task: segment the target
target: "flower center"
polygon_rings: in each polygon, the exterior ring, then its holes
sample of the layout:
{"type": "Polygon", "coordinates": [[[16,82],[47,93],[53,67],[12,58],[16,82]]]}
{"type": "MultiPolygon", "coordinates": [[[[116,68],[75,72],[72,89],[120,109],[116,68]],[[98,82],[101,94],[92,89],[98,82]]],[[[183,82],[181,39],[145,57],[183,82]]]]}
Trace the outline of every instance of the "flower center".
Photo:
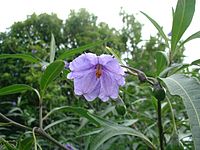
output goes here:
{"type": "Polygon", "coordinates": [[[98,64],[97,63],[96,70],[96,77],[99,78],[101,77],[102,73],[102,65],[98,64]]]}

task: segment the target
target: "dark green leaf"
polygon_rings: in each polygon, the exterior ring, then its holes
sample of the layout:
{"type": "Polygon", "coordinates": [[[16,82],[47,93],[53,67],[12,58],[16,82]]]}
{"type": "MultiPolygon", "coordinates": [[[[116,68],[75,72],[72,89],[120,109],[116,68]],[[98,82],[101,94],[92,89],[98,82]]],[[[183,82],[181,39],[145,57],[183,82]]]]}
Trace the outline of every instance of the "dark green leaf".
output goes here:
{"type": "Polygon", "coordinates": [[[51,39],[50,52],[50,63],[52,63],[54,61],[56,48],[54,35],[52,33],[51,35],[51,39]]]}
{"type": "Polygon", "coordinates": [[[5,87],[4,87],[0,89],[0,96],[12,94],[23,92],[27,91],[28,90],[35,90],[33,88],[27,85],[23,84],[16,84],[12,85],[9,86],[5,87]]]}
{"type": "Polygon", "coordinates": [[[21,141],[20,142],[18,148],[20,150],[30,150],[30,149],[33,145],[34,142],[33,137],[28,137],[26,138],[21,141]]]}
{"type": "Polygon", "coordinates": [[[194,61],[190,64],[195,65],[200,65],[200,59],[194,61]]]}
{"type": "MultiPolygon", "coordinates": [[[[17,150],[17,148],[16,148],[11,144],[7,141],[2,138],[0,139],[0,144],[4,145],[7,148],[7,150],[17,150]]],[[[1,145],[0,145],[1,146],[1,145]]],[[[1,148],[1,147],[0,148],[1,148]]]]}
{"type": "Polygon", "coordinates": [[[26,54],[1,54],[0,57],[0,59],[13,58],[19,58],[24,60],[27,61],[31,62],[36,63],[40,62],[38,59],[30,55],[26,54]]]}
{"type": "Polygon", "coordinates": [[[192,20],[194,14],[195,8],[195,0],[178,0],[178,1],[175,12],[173,20],[172,33],[171,45],[171,49],[174,53],[175,52],[177,44],[181,38],[183,34],[186,30],[190,24],[192,20]]]}
{"type": "Polygon", "coordinates": [[[140,12],[147,17],[151,22],[157,30],[162,37],[165,41],[165,43],[167,46],[168,48],[169,46],[168,39],[164,32],[163,31],[163,30],[159,24],[153,19],[145,13],[144,12],[140,12]]]}
{"type": "Polygon", "coordinates": [[[60,55],[58,59],[70,59],[74,57],[72,56],[76,56],[74,55],[79,54],[89,49],[102,44],[106,41],[100,41],[92,43],[82,46],[81,47],[70,50],[66,50],[66,52],[64,52],[64,53],[60,55]]]}
{"type": "Polygon", "coordinates": [[[79,107],[64,106],[62,107],[58,107],[51,110],[44,118],[45,119],[50,115],[53,113],[58,112],[56,111],[68,112],[72,112],[76,113],[81,116],[86,118],[90,121],[94,123],[94,124],[98,126],[101,124],[99,123],[94,119],[95,117],[88,111],[84,109],[79,107]]]}
{"type": "Polygon", "coordinates": [[[41,78],[40,82],[40,86],[41,90],[43,90],[44,91],[47,87],[49,83],[50,83],[60,74],[64,67],[65,63],[62,61],[56,61],[52,63],[46,68],[46,69],[44,73],[41,78]]]}
{"type": "Polygon", "coordinates": [[[167,55],[162,51],[157,51],[156,54],[156,68],[157,76],[167,67],[169,62],[168,59],[167,55]]]}
{"type": "Polygon", "coordinates": [[[180,44],[179,48],[187,42],[188,42],[194,39],[199,38],[200,38],[200,31],[199,31],[195,33],[190,36],[180,44]]]}
{"type": "Polygon", "coordinates": [[[102,132],[98,133],[98,135],[94,138],[93,139],[90,144],[89,149],[91,150],[95,150],[99,148],[102,144],[111,138],[115,136],[124,135],[130,135],[135,136],[140,138],[151,148],[155,150],[156,149],[155,147],[147,137],[141,133],[131,128],[122,126],[109,126],[111,127],[106,127],[102,132]]]}
{"type": "Polygon", "coordinates": [[[186,110],[188,115],[191,128],[192,131],[192,135],[194,143],[196,149],[199,149],[200,147],[200,91],[200,84],[198,80],[194,78],[185,76],[185,75],[180,74],[176,74],[166,78],[162,78],[162,79],[167,86],[169,90],[169,91],[172,95],[176,95],[180,96],[183,100],[186,110]]]}

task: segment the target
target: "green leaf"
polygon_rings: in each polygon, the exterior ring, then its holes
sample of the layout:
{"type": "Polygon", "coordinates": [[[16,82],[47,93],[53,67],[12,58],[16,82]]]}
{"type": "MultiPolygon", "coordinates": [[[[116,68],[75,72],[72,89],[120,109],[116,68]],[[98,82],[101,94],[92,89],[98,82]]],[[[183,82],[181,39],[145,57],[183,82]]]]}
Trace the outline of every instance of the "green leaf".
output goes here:
{"type": "MultiPolygon", "coordinates": [[[[0,144],[3,144],[7,148],[7,150],[17,150],[17,148],[16,148],[11,144],[7,141],[2,138],[0,139],[0,144]]],[[[0,145],[1,146],[1,145],[0,145]]],[[[1,148],[1,147],[0,148],[1,148]]]]}
{"type": "Polygon", "coordinates": [[[200,31],[199,31],[195,33],[190,36],[179,45],[179,48],[187,42],[188,42],[194,39],[199,38],[200,38],[200,31]]]}
{"type": "Polygon", "coordinates": [[[4,87],[0,89],[0,96],[12,94],[24,92],[28,90],[35,90],[33,88],[27,85],[23,84],[15,84],[13,85],[9,85],[11,86],[4,87]]]}
{"type": "Polygon", "coordinates": [[[190,77],[186,77],[188,76],[180,74],[176,74],[166,78],[162,78],[162,79],[168,88],[169,92],[173,95],[177,95],[181,97],[183,99],[184,105],[186,109],[188,115],[191,128],[192,132],[193,141],[196,148],[197,150],[200,146],[200,91],[200,83],[197,79],[190,77]]]}
{"type": "Polygon", "coordinates": [[[67,118],[61,119],[53,122],[45,127],[44,130],[46,130],[53,127],[54,126],[66,121],[71,121],[75,119],[73,118],[69,117],[67,118]]]}
{"type": "Polygon", "coordinates": [[[123,64],[123,63],[120,57],[115,50],[112,49],[106,46],[106,50],[113,55],[114,55],[117,60],[122,64],[123,64]]]}
{"type": "Polygon", "coordinates": [[[172,31],[171,48],[172,51],[175,52],[177,44],[181,38],[183,34],[186,30],[190,24],[192,20],[194,14],[195,8],[195,0],[178,0],[178,4],[177,2],[175,13],[173,19],[172,31]]]}
{"type": "Polygon", "coordinates": [[[19,58],[24,60],[27,61],[34,63],[36,63],[40,62],[38,59],[30,55],[26,54],[1,54],[0,57],[0,59],[13,58],[19,58]]]}
{"type": "Polygon", "coordinates": [[[41,78],[40,82],[40,86],[41,90],[43,90],[44,91],[47,87],[49,84],[50,83],[60,74],[64,67],[65,63],[63,61],[57,60],[59,61],[55,61],[49,65],[48,66],[45,71],[41,78]]]}
{"type": "Polygon", "coordinates": [[[115,136],[124,135],[130,135],[135,136],[140,138],[152,149],[156,149],[155,147],[147,137],[141,133],[133,129],[128,127],[118,126],[114,126],[112,127],[107,127],[102,131],[95,137],[93,139],[90,144],[89,149],[90,150],[95,150],[99,148],[102,144],[111,138],[115,136]]]}
{"type": "Polygon", "coordinates": [[[33,137],[28,137],[26,138],[21,141],[20,142],[18,146],[18,149],[21,150],[30,150],[30,147],[32,147],[34,142],[34,141],[33,137]]]}
{"type": "Polygon", "coordinates": [[[72,56],[76,56],[74,55],[79,54],[89,49],[102,44],[106,42],[107,41],[96,41],[98,42],[91,43],[77,48],[70,50],[66,50],[64,53],[60,55],[58,59],[70,59],[74,57],[72,56]]]}
{"type": "Polygon", "coordinates": [[[51,35],[51,39],[50,52],[50,63],[52,63],[54,61],[56,48],[54,35],[52,33],[51,35]]]}
{"type": "Polygon", "coordinates": [[[81,116],[86,118],[90,121],[94,123],[95,125],[100,126],[100,123],[95,120],[93,115],[88,111],[85,109],[79,107],[63,106],[62,107],[58,107],[51,110],[43,119],[44,120],[53,113],[58,112],[56,111],[67,112],[72,112],[76,113],[81,116]]]}
{"type": "Polygon", "coordinates": [[[156,56],[156,75],[159,75],[168,65],[169,61],[167,55],[162,51],[157,51],[156,54],[155,58],[156,56]]]}
{"type": "Polygon", "coordinates": [[[161,26],[153,19],[145,13],[141,11],[141,13],[147,17],[151,22],[157,30],[164,40],[166,45],[167,45],[168,48],[169,46],[168,39],[163,30],[161,26]]]}
{"type": "Polygon", "coordinates": [[[198,59],[194,61],[190,64],[193,65],[200,65],[200,59],[198,59]]]}

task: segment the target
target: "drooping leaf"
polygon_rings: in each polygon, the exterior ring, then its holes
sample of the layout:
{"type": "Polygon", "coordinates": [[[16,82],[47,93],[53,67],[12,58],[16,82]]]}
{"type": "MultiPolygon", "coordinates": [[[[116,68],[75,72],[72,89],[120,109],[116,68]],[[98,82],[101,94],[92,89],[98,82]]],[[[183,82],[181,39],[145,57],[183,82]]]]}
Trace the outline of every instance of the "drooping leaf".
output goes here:
{"type": "Polygon", "coordinates": [[[169,62],[168,59],[167,55],[162,51],[157,51],[156,54],[155,58],[156,56],[156,75],[158,75],[167,67],[169,62]]]}
{"type": "Polygon", "coordinates": [[[64,67],[65,63],[63,61],[59,60],[57,61],[55,61],[49,65],[48,66],[45,71],[41,78],[40,83],[40,87],[43,92],[47,87],[49,84],[50,83],[60,74],[64,67]]]}
{"type": "Polygon", "coordinates": [[[56,48],[54,35],[52,34],[51,33],[51,38],[50,51],[50,63],[52,63],[54,61],[56,48]]]}
{"type": "Polygon", "coordinates": [[[184,33],[190,24],[192,20],[194,14],[195,8],[195,0],[178,0],[178,4],[177,2],[175,13],[173,18],[172,33],[171,45],[171,49],[173,52],[173,54],[176,49],[176,47],[178,42],[181,38],[184,33]]]}
{"type": "Polygon", "coordinates": [[[64,112],[72,112],[76,113],[81,116],[86,118],[93,123],[98,126],[100,126],[100,123],[97,122],[89,111],[85,109],[79,107],[63,106],[62,107],[58,107],[51,110],[43,119],[45,119],[50,115],[53,113],[55,113],[59,111],[64,112]]]}
{"type": "Polygon", "coordinates": [[[195,33],[190,36],[179,45],[179,48],[185,44],[186,43],[194,39],[199,38],[200,38],[200,31],[199,31],[195,33]]]}
{"type": "Polygon", "coordinates": [[[123,63],[120,57],[115,50],[111,49],[110,47],[106,47],[106,50],[114,56],[115,56],[116,60],[117,59],[122,65],[123,63]]]}
{"type": "Polygon", "coordinates": [[[33,88],[27,85],[23,84],[15,84],[13,85],[9,85],[11,86],[4,87],[0,89],[0,96],[12,94],[24,92],[28,90],[35,90],[33,88]]]}
{"type": "MultiPolygon", "coordinates": [[[[17,150],[17,148],[14,147],[14,145],[10,144],[8,141],[4,140],[3,138],[0,138],[0,146],[3,145],[6,147],[7,150],[17,150]]],[[[2,148],[0,147],[0,148],[2,148]]]]}
{"type": "Polygon", "coordinates": [[[190,124],[192,132],[192,135],[194,143],[196,149],[199,149],[200,147],[200,83],[197,79],[190,77],[186,77],[188,76],[180,74],[176,74],[166,78],[162,78],[162,79],[166,85],[172,95],[176,95],[180,96],[183,100],[189,119],[190,124]]]}
{"type": "Polygon", "coordinates": [[[153,19],[145,13],[144,12],[140,12],[147,17],[151,22],[157,30],[164,40],[167,47],[169,47],[168,39],[161,26],[153,19]]]}
{"type": "Polygon", "coordinates": [[[13,58],[19,58],[24,60],[27,61],[34,63],[37,63],[41,61],[36,58],[30,55],[26,54],[1,54],[0,57],[0,59],[13,58]]]}
{"type": "Polygon", "coordinates": [[[30,150],[30,147],[34,146],[33,145],[33,141],[34,143],[33,137],[28,137],[20,141],[18,147],[16,147],[20,150],[30,150]]]}
{"type": "Polygon", "coordinates": [[[190,64],[193,65],[200,65],[200,59],[198,59],[194,61],[190,64]]]}
{"type": "Polygon", "coordinates": [[[104,130],[99,133],[98,134],[91,142],[89,148],[89,150],[96,150],[105,142],[111,138],[115,136],[124,135],[130,135],[135,136],[142,139],[150,148],[155,150],[156,149],[154,145],[152,143],[146,136],[139,132],[133,129],[128,127],[118,126],[113,126],[109,127],[104,128],[104,130]]]}
{"type": "Polygon", "coordinates": [[[77,54],[79,54],[89,49],[102,44],[106,42],[107,41],[98,41],[93,43],[92,43],[76,48],[71,50],[67,50],[62,54],[57,58],[59,59],[70,59],[77,54]]]}

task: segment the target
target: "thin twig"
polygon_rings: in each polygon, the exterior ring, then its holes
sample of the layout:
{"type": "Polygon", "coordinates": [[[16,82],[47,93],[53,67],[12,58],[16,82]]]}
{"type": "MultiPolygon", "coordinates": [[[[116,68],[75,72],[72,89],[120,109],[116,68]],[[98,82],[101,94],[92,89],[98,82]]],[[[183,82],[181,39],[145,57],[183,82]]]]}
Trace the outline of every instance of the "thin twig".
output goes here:
{"type": "Polygon", "coordinates": [[[16,122],[8,118],[4,115],[1,113],[0,114],[0,118],[4,118],[3,119],[17,127],[19,127],[23,129],[30,130],[32,130],[32,128],[26,126],[16,122]]]}
{"type": "Polygon", "coordinates": [[[47,139],[52,142],[59,147],[65,150],[68,150],[65,146],[61,144],[56,140],[48,134],[42,129],[37,127],[32,128],[34,129],[31,128],[16,122],[10,119],[1,113],[0,114],[0,118],[2,118],[13,125],[17,127],[19,127],[23,129],[31,131],[36,131],[34,132],[42,136],[46,139],[47,139]]]}

